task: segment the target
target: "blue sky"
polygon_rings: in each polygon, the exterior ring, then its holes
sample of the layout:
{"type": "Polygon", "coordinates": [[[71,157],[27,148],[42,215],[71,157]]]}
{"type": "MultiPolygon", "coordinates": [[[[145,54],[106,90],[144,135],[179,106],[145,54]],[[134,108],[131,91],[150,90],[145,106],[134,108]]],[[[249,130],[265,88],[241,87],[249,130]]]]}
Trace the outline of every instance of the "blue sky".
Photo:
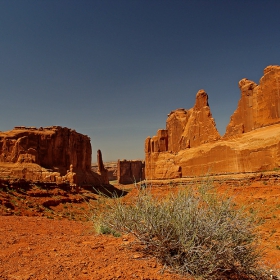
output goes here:
{"type": "Polygon", "coordinates": [[[193,107],[198,89],[203,89],[209,94],[209,104],[219,132],[223,135],[230,118],[236,108],[240,95],[238,84],[239,80],[245,77],[258,83],[267,65],[280,65],[280,1],[266,0],[212,0],[81,0],[0,0],[0,130],[5,131],[19,125],[42,127],[53,125],[66,126],[91,137],[94,162],[97,149],[101,149],[105,161],[120,159],[144,159],[144,142],[146,137],[155,135],[158,129],[164,128],[167,115],[172,109],[193,107]]]}

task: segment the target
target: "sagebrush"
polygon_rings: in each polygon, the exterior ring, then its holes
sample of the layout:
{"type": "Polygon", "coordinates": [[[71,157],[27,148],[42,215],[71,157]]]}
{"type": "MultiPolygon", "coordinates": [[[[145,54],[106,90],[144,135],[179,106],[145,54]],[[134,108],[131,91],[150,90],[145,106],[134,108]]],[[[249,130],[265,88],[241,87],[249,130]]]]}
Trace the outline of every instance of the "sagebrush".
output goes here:
{"type": "Polygon", "coordinates": [[[233,277],[240,279],[270,279],[270,274],[260,267],[259,263],[263,255],[257,244],[256,226],[252,216],[248,216],[242,209],[237,209],[230,198],[222,197],[215,193],[210,184],[204,184],[194,187],[186,187],[174,192],[163,198],[153,196],[150,189],[139,189],[139,193],[133,202],[128,204],[117,198],[109,203],[107,211],[99,216],[97,222],[99,226],[117,232],[134,234],[143,246],[146,253],[157,257],[159,261],[173,270],[183,274],[187,274],[206,279],[229,279],[233,277]]]}

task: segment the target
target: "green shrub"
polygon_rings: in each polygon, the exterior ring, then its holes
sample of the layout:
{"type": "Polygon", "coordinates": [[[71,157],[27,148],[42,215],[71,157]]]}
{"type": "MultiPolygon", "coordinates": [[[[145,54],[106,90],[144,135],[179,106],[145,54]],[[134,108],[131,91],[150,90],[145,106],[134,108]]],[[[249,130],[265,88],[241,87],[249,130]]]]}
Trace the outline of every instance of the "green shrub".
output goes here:
{"type": "Polygon", "coordinates": [[[121,199],[116,199],[109,205],[109,209],[99,217],[97,224],[107,232],[111,231],[134,234],[143,246],[146,253],[157,257],[163,264],[182,274],[190,274],[205,279],[248,279],[271,279],[264,269],[259,268],[259,262],[263,253],[258,249],[254,223],[252,221],[252,217],[246,215],[242,209],[236,209],[231,199],[218,196],[208,186],[204,184],[196,189],[192,188],[181,190],[176,193],[172,193],[166,197],[161,199],[153,196],[148,188],[139,190],[139,194],[131,204],[124,204],[121,199]]]}
{"type": "Polygon", "coordinates": [[[97,224],[96,227],[96,232],[99,234],[111,234],[116,237],[120,237],[121,235],[120,233],[109,227],[105,225],[99,224],[97,224]]]}

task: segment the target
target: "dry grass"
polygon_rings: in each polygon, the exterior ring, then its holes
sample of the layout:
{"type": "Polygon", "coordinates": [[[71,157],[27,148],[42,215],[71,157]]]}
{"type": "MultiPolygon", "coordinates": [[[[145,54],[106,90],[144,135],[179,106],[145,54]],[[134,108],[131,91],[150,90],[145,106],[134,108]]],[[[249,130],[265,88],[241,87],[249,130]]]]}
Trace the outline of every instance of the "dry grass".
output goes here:
{"type": "Polygon", "coordinates": [[[212,190],[210,182],[206,182],[196,187],[186,187],[163,198],[153,197],[150,188],[139,189],[139,194],[133,203],[126,204],[118,198],[106,202],[108,207],[106,211],[97,217],[95,221],[100,233],[131,233],[135,235],[140,243],[144,245],[143,249],[146,253],[156,257],[159,261],[173,270],[182,274],[189,274],[201,279],[272,279],[272,275],[259,265],[264,253],[259,250],[254,217],[247,214],[241,209],[237,209],[230,198],[221,197],[212,190]]]}

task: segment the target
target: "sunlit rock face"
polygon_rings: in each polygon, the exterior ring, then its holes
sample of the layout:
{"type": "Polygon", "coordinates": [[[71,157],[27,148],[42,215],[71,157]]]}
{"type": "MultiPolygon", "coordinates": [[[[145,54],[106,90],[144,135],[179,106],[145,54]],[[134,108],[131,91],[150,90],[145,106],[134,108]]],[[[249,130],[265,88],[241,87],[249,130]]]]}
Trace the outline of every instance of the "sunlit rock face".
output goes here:
{"type": "Polygon", "coordinates": [[[145,169],[146,179],[159,179],[176,178],[209,174],[218,174],[252,172],[267,170],[271,170],[280,166],[280,74],[280,66],[267,66],[259,85],[247,79],[243,79],[238,83],[241,91],[241,97],[236,110],[233,114],[227,127],[225,135],[221,137],[218,132],[208,104],[208,97],[205,91],[201,90],[197,93],[194,107],[188,110],[180,109],[171,112],[168,116],[165,130],[159,130],[156,136],[147,138],[145,142],[145,169]]]}
{"type": "Polygon", "coordinates": [[[78,133],[73,129],[57,126],[41,128],[19,126],[10,131],[4,132],[0,132],[0,162],[1,166],[0,177],[7,176],[31,180],[60,182],[67,181],[73,184],[100,184],[105,183],[104,179],[98,174],[91,172],[91,157],[92,153],[90,139],[88,136],[78,133]]]}
{"type": "Polygon", "coordinates": [[[280,66],[269,66],[264,69],[264,76],[260,80],[259,85],[245,78],[239,82],[239,86],[241,93],[241,97],[239,101],[237,109],[231,117],[230,122],[226,129],[225,137],[245,133],[271,124],[279,123],[280,119],[280,66]]]}

